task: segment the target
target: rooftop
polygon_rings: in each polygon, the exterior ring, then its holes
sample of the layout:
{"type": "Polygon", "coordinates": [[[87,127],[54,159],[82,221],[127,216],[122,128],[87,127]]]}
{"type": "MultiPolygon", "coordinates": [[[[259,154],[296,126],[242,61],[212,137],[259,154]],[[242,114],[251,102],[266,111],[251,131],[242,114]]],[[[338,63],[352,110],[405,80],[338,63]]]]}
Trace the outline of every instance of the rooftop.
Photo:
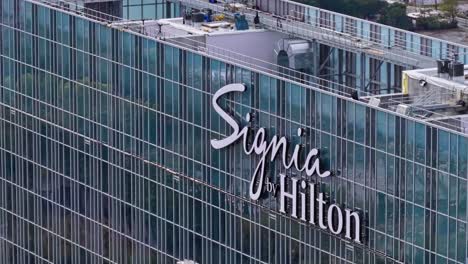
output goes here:
{"type": "Polygon", "coordinates": [[[394,111],[398,113],[441,126],[463,133],[468,133],[468,65],[464,65],[453,62],[450,62],[459,67],[460,71],[456,74],[452,71],[448,69],[436,68],[421,69],[404,71],[403,75],[404,77],[403,92],[398,94],[363,97],[362,100],[366,100],[369,104],[394,111]]]}
{"type": "MultiPolygon", "coordinates": [[[[459,102],[467,99],[468,83],[441,77],[434,68],[437,60],[403,48],[395,44],[391,45],[370,40],[358,34],[350,34],[333,30],[327,27],[305,22],[304,14],[299,12],[297,17],[283,17],[265,12],[259,12],[242,4],[210,3],[206,0],[173,0],[183,3],[197,11],[209,9],[216,19],[211,22],[185,17],[156,20],[132,21],[119,19],[119,21],[103,21],[98,14],[94,18],[108,26],[142,35],[186,49],[211,56],[227,62],[260,71],[267,74],[297,82],[299,84],[329,92],[341,96],[350,97],[355,94],[356,88],[342,85],[279,65],[279,50],[289,50],[292,55],[288,56],[289,64],[305,68],[311,53],[308,43],[316,41],[354,52],[364,52],[383,61],[395,62],[423,70],[405,72],[405,76],[431,83],[444,84],[447,89],[439,89],[436,98],[433,91],[421,90],[415,85],[404,87],[402,93],[378,95],[357,91],[361,102],[380,109],[404,115],[425,122],[429,122],[453,131],[468,133],[468,118],[459,102]],[[245,23],[240,23],[237,13],[245,16],[245,23]],[[448,87],[457,87],[457,89],[448,89],[448,87]],[[286,70],[290,74],[283,74],[286,70]]],[[[28,0],[33,2],[51,5],[65,11],[93,18],[92,12],[83,12],[83,8],[78,6],[58,6],[50,0],[28,0]]]]}

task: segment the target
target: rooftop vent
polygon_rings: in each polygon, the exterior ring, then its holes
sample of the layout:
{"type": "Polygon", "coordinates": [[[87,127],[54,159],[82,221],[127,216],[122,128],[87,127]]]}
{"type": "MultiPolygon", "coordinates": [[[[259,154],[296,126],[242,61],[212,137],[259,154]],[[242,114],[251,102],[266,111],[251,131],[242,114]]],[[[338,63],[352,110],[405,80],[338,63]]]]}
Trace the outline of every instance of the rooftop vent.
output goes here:
{"type": "Polygon", "coordinates": [[[277,57],[277,64],[282,67],[280,70],[280,72],[288,71],[285,69],[291,69],[300,72],[309,74],[312,73],[313,57],[313,53],[310,41],[299,39],[281,39],[277,44],[274,51],[277,57]]]}

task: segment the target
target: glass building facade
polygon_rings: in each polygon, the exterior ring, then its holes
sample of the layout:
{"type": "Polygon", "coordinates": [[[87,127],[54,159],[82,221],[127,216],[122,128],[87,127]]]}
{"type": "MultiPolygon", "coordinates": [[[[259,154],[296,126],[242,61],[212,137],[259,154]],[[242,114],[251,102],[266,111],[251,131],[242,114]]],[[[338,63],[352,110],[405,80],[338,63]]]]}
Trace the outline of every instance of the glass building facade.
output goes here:
{"type": "Polygon", "coordinates": [[[123,19],[159,19],[167,17],[174,17],[174,15],[177,10],[177,6],[164,0],[123,0],[122,7],[123,5],[123,19]]]}
{"type": "MultiPolygon", "coordinates": [[[[178,260],[189,259],[201,263],[431,263],[467,263],[467,192],[468,136],[364,104],[356,100],[255,70],[158,40],[110,27],[105,24],[34,1],[0,0],[0,16],[0,263],[174,263],[178,260]],[[211,107],[212,95],[223,86],[232,83],[245,83],[246,92],[231,94],[222,100],[223,107],[243,117],[248,113],[255,113],[254,125],[267,128],[269,135],[285,135],[292,143],[319,148],[324,165],[337,174],[332,177],[317,180],[321,191],[338,204],[362,210],[365,239],[361,245],[279,213],[277,201],[272,197],[253,203],[249,198],[249,182],[259,158],[245,155],[241,143],[218,151],[211,148],[210,141],[230,135],[233,129],[211,107]],[[306,137],[295,136],[298,128],[307,129],[306,137]]],[[[294,174],[294,169],[285,171],[278,160],[267,171],[273,180],[279,173],[294,174]]]]}

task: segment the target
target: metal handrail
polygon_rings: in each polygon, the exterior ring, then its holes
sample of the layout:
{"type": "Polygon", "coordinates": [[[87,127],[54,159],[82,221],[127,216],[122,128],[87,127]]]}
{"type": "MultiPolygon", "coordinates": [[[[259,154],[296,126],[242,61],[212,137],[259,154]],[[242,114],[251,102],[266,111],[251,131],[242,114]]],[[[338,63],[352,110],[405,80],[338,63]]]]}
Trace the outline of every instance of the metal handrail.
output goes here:
{"type": "MultiPolygon", "coordinates": [[[[380,33],[384,31],[390,31],[394,31],[395,35],[407,35],[414,36],[417,38],[423,38],[431,41],[435,41],[447,44],[458,48],[461,53],[464,49],[468,50],[468,46],[462,44],[444,40],[429,36],[420,34],[386,25],[371,21],[362,19],[339,13],[304,4],[291,1],[292,0],[273,0],[279,2],[281,7],[285,5],[291,8],[285,12],[282,9],[280,13],[289,13],[290,10],[295,9],[304,10],[303,14],[304,13],[311,14],[318,14],[317,18],[326,20],[328,23],[332,23],[339,18],[339,20],[346,20],[353,21],[353,23],[365,25],[374,26],[380,28],[380,32],[372,32],[379,36],[382,41],[387,34],[380,33]],[[325,18],[320,18],[320,14],[324,14],[325,18]],[[328,16],[331,19],[327,19],[328,16]]],[[[406,38],[404,42],[408,42],[410,47],[419,47],[421,46],[420,42],[409,41],[414,38],[406,38]]],[[[440,50],[439,52],[426,57],[437,58],[444,58],[443,55],[444,51],[440,50]]],[[[360,38],[365,38],[370,35],[361,34],[360,38]]],[[[369,33],[369,31],[362,30],[362,28],[357,32],[362,32],[369,33]]],[[[278,12],[278,8],[275,8],[274,12],[278,12]]],[[[421,55],[426,55],[418,53],[420,51],[414,51],[421,55]]],[[[260,1],[256,0],[256,4],[260,1]]]]}
{"type": "MultiPolygon", "coordinates": [[[[301,85],[312,86],[317,88],[323,90],[343,96],[349,97],[353,91],[358,91],[361,95],[368,96],[374,96],[374,94],[358,90],[358,89],[314,76],[306,74],[268,62],[264,61],[212,45],[207,45],[203,42],[184,36],[172,35],[168,33],[164,33],[157,37],[146,34],[142,26],[144,25],[139,25],[140,21],[130,21],[126,20],[123,24],[122,21],[114,23],[108,20],[108,26],[114,27],[125,31],[129,30],[166,43],[170,45],[194,51],[194,52],[206,54],[218,59],[239,65],[244,65],[247,67],[272,75],[285,78],[296,82],[301,85]],[[304,79],[298,78],[293,75],[286,75],[278,71],[283,68],[291,72],[299,74],[310,79],[304,83],[304,79]],[[185,42],[179,41],[176,39],[184,39],[185,42]],[[261,65],[271,66],[273,68],[269,68],[261,65]],[[202,45],[203,49],[198,48],[202,45]],[[132,28],[131,24],[135,24],[132,28]]],[[[463,127],[468,127],[468,123],[451,117],[450,115],[446,115],[427,110],[415,105],[410,105],[411,108],[420,112],[423,112],[430,116],[442,119],[455,120],[466,125],[463,127]]],[[[439,122],[440,126],[460,132],[461,127],[448,124],[438,120],[434,121],[428,120],[433,123],[439,122]]],[[[50,3],[50,0],[26,0],[31,2],[50,3]]],[[[388,101],[397,104],[403,103],[400,101],[389,98],[388,101]]],[[[73,12],[79,15],[84,14],[73,12]]],[[[463,130],[464,133],[468,132],[463,130]]],[[[56,7],[56,5],[50,5],[56,7]]]]}
{"type": "MultiPolygon", "coordinates": [[[[379,58],[388,61],[390,60],[397,63],[413,66],[419,65],[420,60],[409,57],[400,53],[396,53],[384,47],[380,44],[366,39],[349,39],[341,34],[345,34],[327,28],[313,25],[283,17],[276,17],[269,13],[259,11],[246,6],[239,9],[251,23],[253,22],[257,12],[258,12],[261,24],[267,28],[272,30],[294,35],[301,38],[312,40],[320,40],[331,46],[335,46],[348,50],[367,53],[371,56],[379,58]]],[[[234,13],[226,11],[223,5],[210,3],[202,0],[170,0],[170,1],[182,3],[198,9],[209,8],[217,12],[230,16],[234,13]]],[[[299,14],[305,17],[305,14],[299,14]]]]}
{"type": "MultiPolygon", "coordinates": [[[[267,62],[215,46],[207,45],[203,42],[183,36],[179,36],[168,33],[164,33],[159,38],[161,41],[174,44],[200,52],[202,52],[212,57],[242,65],[268,73],[298,82],[303,82],[303,80],[292,75],[285,75],[280,72],[279,71],[262,66],[259,64],[273,65],[281,68],[281,66],[267,62]],[[176,39],[184,39],[184,42],[178,41],[176,39]],[[200,49],[198,45],[203,45],[203,49],[200,49]]],[[[322,90],[328,91],[336,94],[349,97],[353,91],[359,91],[360,95],[374,96],[371,93],[357,90],[356,88],[350,87],[331,81],[310,75],[305,76],[312,78],[312,82],[305,84],[308,85],[312,85],[322,90]],[[339,88],[341,87],[342,90],[332,88],[332,87],[339,88]]],[[[412,104],[408,104],[413,110],[428,116],[434,117],[451,119],[450,115],[441,114],[424,108],[417,105],[411,105],[415,103],[414,101],[412,104]]],[[[438,121],[430,121],[440,123],[445,127],[457,131],[461,129],[460,127],[438,121]]],[[[403,102],[390,98],[386,100],[397,105],[403,102]]],[[[465,124],[468,128],[468,122],[457,120],[459,122],[465,124]]],[[[300,73],[295,71],[288,68],[288,70],[300,73]]],[[[421,97],[415,97],[416,100],[421,97]]],[[[463,130],[462,132],[466,133],[467,131],[463,130]]],[[[418,119],[423,120],[423,118],[418,119]]]]}

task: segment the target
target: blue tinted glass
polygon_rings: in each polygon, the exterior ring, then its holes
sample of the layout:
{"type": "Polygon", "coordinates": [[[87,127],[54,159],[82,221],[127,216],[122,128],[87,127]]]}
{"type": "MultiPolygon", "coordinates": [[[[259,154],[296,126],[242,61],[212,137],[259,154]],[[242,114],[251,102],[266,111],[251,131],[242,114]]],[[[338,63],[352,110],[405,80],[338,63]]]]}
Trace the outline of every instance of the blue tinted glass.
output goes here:
{"type": "Polygon", "coordinates": [[[414,183],[414,202],[420,205],[424,205],[425,203],[425,170],[423,166],[415,164],[414,183]]]}
{"type": "Polygon", "coordinates": [[[415,123],[415,160],[420,163],[424,164],[425,163],[426,143],[426,128],[423,124],[417,123],[415,123]]]}
{"type": "Polygon", "coordinates": [[[458,175],[463,178],[467,178],[468,158],[468,139],[467,137],[459,136],[458,141],[458,175]]]}
{"type": "Polygon", "coordinates": [[[364,143],[365,139],[366,115],[366,108],[362,105],[356,104],[355,115],[356,120],[355,129],[356,137],[355,135],[355,140],[360,143],[364,143]]]}
{"type": "Polygon", "coordinates": [[[448,192],[449,182],[449,178],[448,174],[442,173],[438,173],[437,180],[437,187],[438,191],[437,192],[437,210],[445,214],[448,214],[448,198],[449,194],[448,192]]]}
{"type": "MultiPolygon", "coordinates": [[[[414,243],[420,247],[424,247],[425,227],[425,220],[424,222],[425,216],[425,212],[424,208],[418,206],[414,206],[414,243]]],[[[422,263],[420,262],[415,262],[418,263],[422,263]]]]}
{"type": "Polygon", "coordinates": [[[321,106],[322,120],[321,120],[322,128],[324,131],[331,132],[332,104],[331,96],[327,95],[322,95],[321,98],[321,106]]]}
{"type": "Polygon", "coordinates": [[[406,135],[407,141],[405,146],[406,150],[406,156],[409,160],[413,160],[414,159],[415,139],[415,123],[412,121],[407,120],[406,123],[407,124],[406,135]]]}
{"type": "Polygon", "coordinates": [[[376,153],[376,166],[377,170],[376,171],[377,185],[377,189],[379,190],[386,191],[386,180],[387,182],[386,173],[386,166],[387,168],[386,161],[386,154],[378,151],[376,153]]]}
{"type": "Polygon", "coordinates": [[[438,167],[439,169],[444,171],[448,171],[449,167],[449,151],[450,147],[449,140],[449,133],[445,131],[441,130],[438,130],[438,167]]]}
{"type": "Polygon", "coordinates": [[[395,136],[395,131],[396,127],[395,120],[395,116],[393,115],[388,115],[388,130],[387,128],[388,133],[387,146],[387,151],[390,153],[394,153],[395,151],[395,143],[396,145],[395,136]]]}

